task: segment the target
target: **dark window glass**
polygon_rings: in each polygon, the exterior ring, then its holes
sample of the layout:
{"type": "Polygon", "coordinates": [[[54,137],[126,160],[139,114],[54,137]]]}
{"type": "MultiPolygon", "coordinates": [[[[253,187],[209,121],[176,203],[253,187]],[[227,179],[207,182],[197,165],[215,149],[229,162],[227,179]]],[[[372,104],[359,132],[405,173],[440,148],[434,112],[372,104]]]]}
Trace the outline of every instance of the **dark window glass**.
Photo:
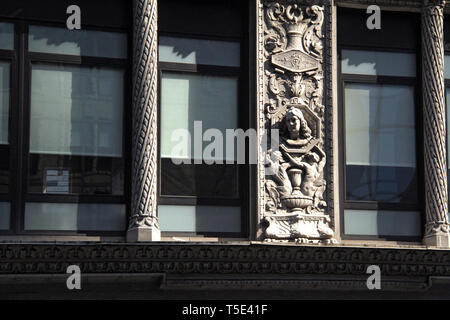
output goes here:
{"type": "Polygon", "coordinates": [[[43,0],[42,6],[36,6],[25,0],[4,2],[0,7],[0,15],[8,21],[0,21],[0,234],[48,234],[48,232],[102,236],[121,236],[126,228],[129,196],[127,184],[129,170],[128,157],[130,129],[128,122],[131,102],[129,98],[130,85],[128,53],[130,43],[128,34],[131,29],[132,5],[128,1],[116,0],[108,1],[108,14],[104,16],[104,5],[94,1],[83,0],[78,4],[83,10],[83,29],[70,31],[66,27],[66,4],[55,0],[43,0]]]}
{"type": "Polygon", "coordinates": [[[13,50],[14,48],[14,25],[10,23],[0,23],[0,49],[7,50],[13,50]]]}
{"type": "Polygon", "coordinates": [[[407,86],[363,84],[346,83],[344,87],[346,144],[346,200],[358,200],[389,202],[400,202],[415,203],[417,198],[415,131],[414,88],[407,86]]]}
{"type": "Polygon", "coordinates": [[[114,58],[127,58],[127,39],[126,34],[100,31],[84,30],[71,31],[67,29],[61,28],[38,26],[29,26],[29,52],[35,52],[83,56],[103,57],[114,58]]]}
{"type": "MultiPolygon", "coordinates": [[[[449,187],[450,185],[450,155],[448,151],[449,150],[450,142],[450,131],[448,125],[449,127],[450,121],[450,51],[448,52],[447,52],[444,58],[444,73],[445,83],[446,89],[445,87],[446,109],[447,132],[447,140],[446,138],[447,144],[447,180],[449,187]]],[[[449,205],[450,203],[450,198],[449,200],[449,205]]]]}
{"type": "Polygon", "coordinates": [[[29,26],[29,51],[26,55],[30,61],[29,80],[30,85],[29,108],[28,165],[24,217],[24,231],[85,232],[116,232],[124,231],[126,227],[125,182],[125,113],[127,37],[125,33],[84,30],[80,32],[68,32],[65,28],[34,26],[29,26]]]}
{"type": "MultiPolygon", "coordinates": [[[[200,155],[195,153],[195,143],[201,144],[201,141],[193,141],[200,136],[195,131],[195,124],[202,133],[208,130],[218,130],[224,139],[218,142],[225,146],[226,129],[235,130],[238,126],[238,79],[233,77],[205,76],[194,74],[169,73],[165,72],[162,75],[161,92],[161,188],[161,195],[178,195],[206,197],[238,198],[237,176],[238,166],[229,164],[205,164],[202,160],[216,160],[223,161],[236,159],[227,159],[223,156],[213,154],[214,158],[210,159],[203,152],[210,142],[202,142],[200,155]],[[184,161],[184,164],[174,163],[172,159],[184,161]],[[183,134],[187,134],[184,141],[179,140],[183,134]],[[193,164],[196,156],[200,163],[193,164]]],[[[227,150],[223,150],[224,155],[227,150]]]]}
{"type": "Polygon", "coordinates": [[[162,232],[205,234],[228,236],[246,236],[246,229],[243,216],[247,209],[248,169],[237,161],[238,140],[230,132],[240,128],[244,131],[249,127],[245,122],[248,111],[245,101],[246,66],[242,66],[242,57],[246,49],[244,42],[243,14],[247,17],[245,1],[214,1],[194,0],[188,4],[183,1],[172,0],[163,2],[159,7],[159,23],[160,127],[160,172],[158,218],[162,232]],[[222,147],[213,151],[212,143],[216,143],[222,147]],[[233,155],[227,153],[228,148],[233,148],[233,155]],[[234,147],[229,140],[234,140],[234,147]],[[230,135],[227,139],[227,130],[230,135]]]}
{"type": "Polygon", "coordinates": [[[9,193],[9,172],[10,154],[9,131],[10,88],[10,63],[0,61],[0,156],[0,193],[9,193]]]}

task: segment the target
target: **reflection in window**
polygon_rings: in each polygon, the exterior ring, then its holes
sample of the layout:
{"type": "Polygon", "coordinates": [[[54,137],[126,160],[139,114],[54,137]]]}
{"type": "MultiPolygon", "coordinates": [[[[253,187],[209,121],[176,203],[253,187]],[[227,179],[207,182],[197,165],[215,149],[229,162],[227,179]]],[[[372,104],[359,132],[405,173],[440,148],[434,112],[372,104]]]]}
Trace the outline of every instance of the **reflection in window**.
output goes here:
{"type": "Polygon", "coordinates": [[[347,83],[344,90],[345,108],[346,148],[346,200],[364,200],[390,202],[402,202],[415,203],[417,198],[415,134],[414,99],[414,91],[412,87],[391,85],[357,84],[347,83]]]}
{"type": "Polygon", "coordinates": [[[179,63],[212,65],[236,67],[239,67],[240,63],[240,44],[236,42],[182,38],[168,37],[159,37],[159,61],[164,62],[179,63]]]}
{"type": "Polygon", "coordinates": [[[124,74],[121,70],[37,64],[32,66],[30,125],[30,192],[100,194],[123,194],[123,163],[122,154],[124,74]],[[61,177],[61,182],[52,188],[55,177],[55,169],[61,177]],[[64,176],[69,176],[69,183],[65,180],[64,176]]]}
{"type": "Polygon", "coordinates": [[[348,235],[370,235],[374,236],[378,235],[385,236],[410,236],[408,237],[420,236],[422,227],[420,212],[414,211],[404,211],[400,213],[395,211],[391,211],[357,210],[345,210],[344,217],[344,223],[345,233],[348,235]]]}
{"type": "MultiPolygon", "coordinates": [[[[184,154],[173,154],[175,147],[180,146],[179,142],[171,138],[173,134],[175,137],[176,130],[184,130],[194,137],[194,121],[201,121],[202,131],[214,128],[220,130],[225,138],[226,129],[234,129],[238,127],[238,117],[237,113],[238,95],[238,78],[230,77],[207,76],[171,73],[164,72],[162,77],[161,88],[161,156],[166,158],[175,157],[180,157],[185,158],[189,157],[188,153],[184,154]]],[[[184,148],[177,148],[180,150],[190,150],[188,145],[184,148]]]]}
{"type": "MultiPolygon", "coordinates": [[[[194,138],[209,129],[219,130],[223,137],[219,144],[225,145],[226,129],[234,129],[238,127],[238,101],[237,97],[238,85],[237,78],[227,77],[192,75],[164,72],[162,77],[161,96],[161,193],[165,195],[175,195],[238,198],[237,165],[229,164],[215,164],[211,165],[203,164],[173,164],[171,159],[201,159],[206,146],[212,142],[203,142],[203,146],[195,151],[194,138]],[[202,121],[197,123],[199,133],[194,131],[194,121],[202,121]],[[186,139],[180,137],[184,135],[186,139]]],[[[225,159],[226,150],[223,150],[222,155],[214,154],[215,159],[207,159],[203,156],[204,160],[234,161],[234,159],[225,159]]]]}
{"type": "Polygon", "coordinates": [[[416,74],[416,67],[415,54],[394,52],[371,51],[357,50],[342,50],[341,55],[342,64],[341,65],[342,73],[352,74],[373,75],[397,76],[410,77],[414,77],[416,74]]]}
{"type": "Polygon", "coordinates": [[[127,41],[126,34],[107,32],[102,31],[82,30],[72,31],[65,28],[61,28],[38,26],[29,26],[29,51],[34,52],[69,55],[117,58],[127,58],[127,41]]]}
{"type": "Polygon", "coordinates": [[[66,66],[33,65],[32,72],[31,119],[30,152],[35,153],[122,157],[122,135],[123,91],[124,78],[122,70],[70,67],[66,66]]]}

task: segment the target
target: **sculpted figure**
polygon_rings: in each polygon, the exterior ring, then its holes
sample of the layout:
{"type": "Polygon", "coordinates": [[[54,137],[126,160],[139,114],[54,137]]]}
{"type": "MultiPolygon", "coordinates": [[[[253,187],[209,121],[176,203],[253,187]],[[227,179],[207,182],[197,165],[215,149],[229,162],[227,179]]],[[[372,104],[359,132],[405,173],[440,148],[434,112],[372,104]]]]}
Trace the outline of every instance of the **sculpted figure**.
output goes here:
{"type": "Polygon", "coordinates": [[[282,156],[281,152],[276,151],[271,153],[271,160],[273,173],[272,178],[279,186],[279,191],[280,195],[289,195],[292,191],[292,185],[290,181],[287,172],[287,168],[291,165],[285,161],[282,156]]]}
{"type": "Polygon", "coordinates": [[[285,144],[294,147],[301,147],[307,144],[312,138],[311,130],[308,125],[307,121],[305,119],[301,110],[294,107],[290,107],[287,112],[285,116],[285,124],[288,132],[289,138],[284,140],[285,144]]]}
{"type": "Polygon", "coordinates": [[[315,206],[325,204],[322,200],[322,196],[325,186],[325,185],[321,178],[321,173],[324,167],[326,162],[326,158],[324,157],[321,158],[317,153],[313,152],[303,155],[303,161],[299,161],[288,154],[287,155],[292,165],[303,170],[303,174],[300,189],[301,193],[306,196],[313,197],[315,206]]]}
{"type": "Polygon", "coordinates": [[[285,162],[280,151],[275,151],[267,154],[266,159],[265,165],[268,170],[271,180],[267,180],[265,186],[268,193],[271,199],[267,206],[268,211],[275,211],[280,205],[279,198],[292,194],[292,185],[289,179],[287,172],[287,168],[289,167],[289,163],[285,162]]]}

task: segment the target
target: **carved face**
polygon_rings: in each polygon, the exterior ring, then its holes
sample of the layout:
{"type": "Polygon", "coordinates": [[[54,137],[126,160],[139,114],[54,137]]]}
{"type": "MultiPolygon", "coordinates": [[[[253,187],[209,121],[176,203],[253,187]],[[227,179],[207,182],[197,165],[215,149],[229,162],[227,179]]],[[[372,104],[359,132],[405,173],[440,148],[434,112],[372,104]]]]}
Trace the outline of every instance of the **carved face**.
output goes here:
{"type": "Polygon", "coordinates": [[[311,130],[308,125],[308,124],[303,115],[302,111],[295,107],[290,107],[287,112],[285,116],[284,122],[287,129],[289,133],[290,138],[294,140],[301,139],[307,139],[311,138],[311,130]]]}
{"type": "Polygon", "coordinates": [[[301,122],[299,118],[296,116],[292,114],[288,114],[286,117],[286,125],[291,137],[291,139],[295,139],[299,138],[301,126],[301,122]]]}

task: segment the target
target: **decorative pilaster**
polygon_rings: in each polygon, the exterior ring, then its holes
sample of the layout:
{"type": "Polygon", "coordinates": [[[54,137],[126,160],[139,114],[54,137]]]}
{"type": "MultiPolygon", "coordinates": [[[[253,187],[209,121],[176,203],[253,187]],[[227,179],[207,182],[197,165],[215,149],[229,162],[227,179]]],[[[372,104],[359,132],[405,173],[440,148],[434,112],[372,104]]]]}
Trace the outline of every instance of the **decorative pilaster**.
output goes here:
{"type": "Polygon", "coordinates": [[[157,79],[157,65],[158,61],[157,50],[157,0],[134,0],[133,7],[134,28],[133,33],[133,104],[132,169],[132,191],[131,214],[127,235],[127,241],[160,241],[160,231],[156,214],[157,210],[157,79]]]}
{"type": "Polygon", "coordinates": [[[324,13],[328,4],[324,1],[273,0],[258,0],[258,112],[259,136],[262,140],[263,131],[267,130],[268,136],[267,141],[269,145],[262,145],[258,164],[259,218],[258,238],[268,241],[294,241],[302,243],[334,243],[334,233],[325,195],[327,184],[325,170],[327,159],[325,140],[325,118],[329,108],[324,103],[324,45],[325,39],[323,33],[324,13]],[[279,133],[279,146],[272,146],[272,141],[277,139],[276,131],[279,133]]]}
{"type": "Polygon", "coordinates": [[[426,245],[441,247],[450,247],[448,208],[447,170],[446,151],[446,131],[444,85],[444,76],[443,71],[444,65],[443,30],[443,8],[446,2],[442,0],[425,0],[422,15],[422,64],[424,132],[424,152],[426,221],[424,239],[426,245]]]}

